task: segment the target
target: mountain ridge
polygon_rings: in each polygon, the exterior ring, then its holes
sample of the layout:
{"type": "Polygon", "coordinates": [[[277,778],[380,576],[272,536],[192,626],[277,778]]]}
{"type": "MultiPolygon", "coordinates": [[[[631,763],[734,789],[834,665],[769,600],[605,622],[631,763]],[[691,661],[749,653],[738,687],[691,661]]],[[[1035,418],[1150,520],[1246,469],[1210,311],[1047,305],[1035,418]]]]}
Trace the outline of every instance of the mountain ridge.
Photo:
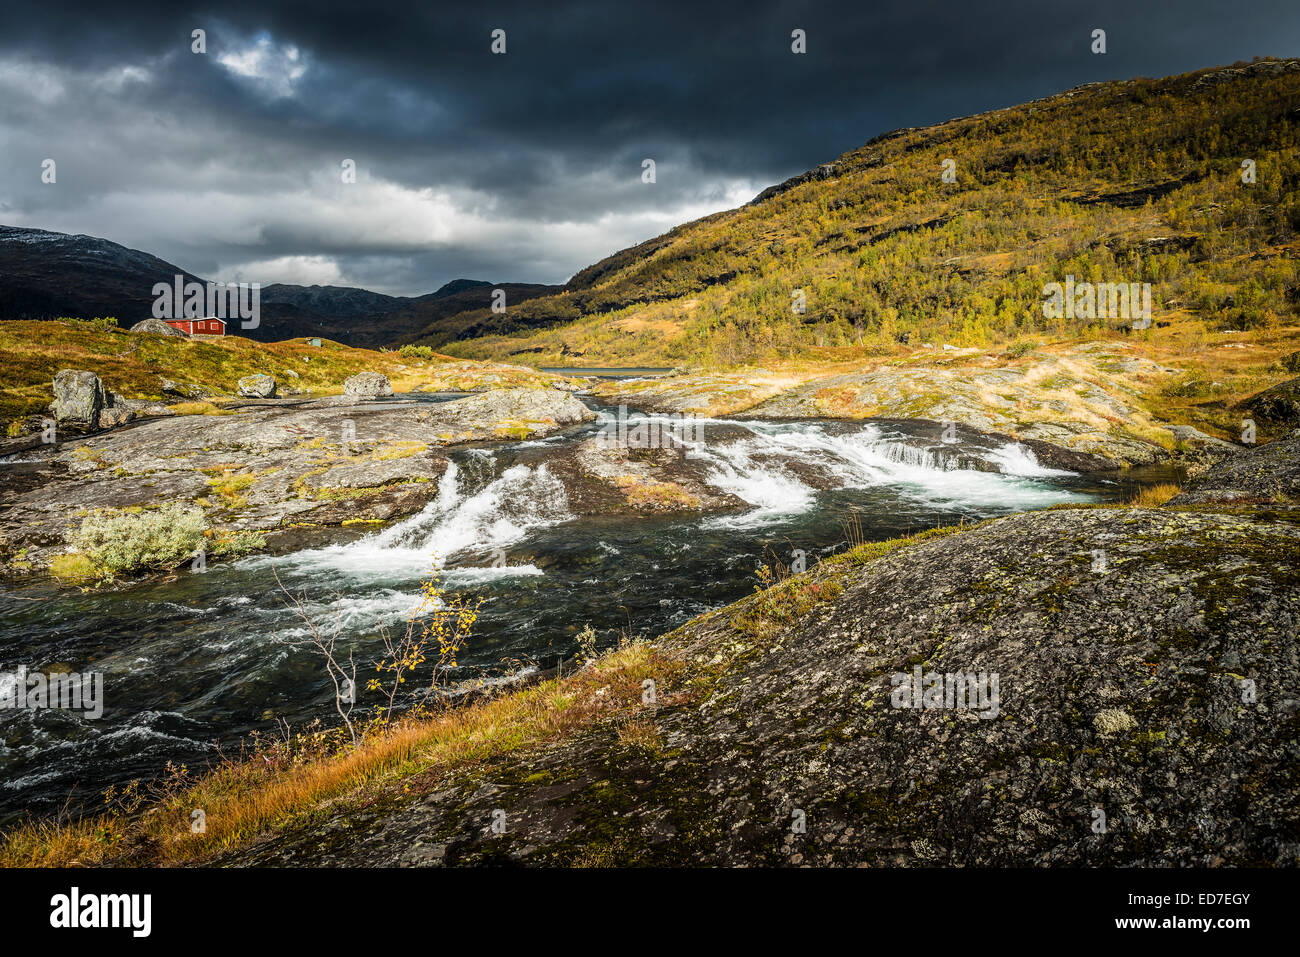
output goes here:
{"type": "MultiPolygon", "coordinates": [[[[113,316],[126,326],[151,316],[155,283],[173,284],[176,274],[188,281],[204,283],[203,277],[152,254],[100,237],[21,226],[0,225],[0,320],[113,316]]],[[[388,345],[415,329],[424,330],[444,319],[491,300],[484,290],[503,288],[511,302],[560,288],[552,285],[525,283],[498,283],[462,278],[446,282],[435,291],[421,296],[397,297],[349,286],[272,283],[261,286],[262,325],[239,333],[266,342],[306,336],[323,336],[353,345],[388,345]]]]}

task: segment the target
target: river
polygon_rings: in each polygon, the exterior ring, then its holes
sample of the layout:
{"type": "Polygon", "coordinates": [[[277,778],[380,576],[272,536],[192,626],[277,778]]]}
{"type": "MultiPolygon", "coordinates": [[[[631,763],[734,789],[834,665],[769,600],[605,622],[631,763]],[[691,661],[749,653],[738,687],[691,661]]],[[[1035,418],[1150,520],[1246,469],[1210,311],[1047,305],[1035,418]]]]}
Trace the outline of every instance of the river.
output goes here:
{"type": "Polygon", "coordinates": [[[1023,445],[990,443],[953,449],[923,446],[907,423],[727,420],[728,443],[711,444],[706,436],[690,454],[704,457],[709,484],[748,503],[744,511],[715,515],[573,517],[564,484],[545,467],[548,452],[590,436],[614,411],[590,402],[603,421],[544,440],[457,449],[431,503],[417,515],[346,541],[273,557],[261,556],[119,588],[82,592],[35,581],[0,589],[0,681],[12,680],[13,669],[62,667],[104,674],[105,708],[99,720],[53,709],[0,711],[0,819],[95,803],[105,786],[157,774],[170,761],[200,768],[249,732],[333,717],[332,687],[318,656],[300,646],[306,629],[283,604],[275,575],[293,592],[305,594],[313,616],[340,624],[342,652],[355,651],[364,676],[379,653],[378,628],[402,628],[436,559],[446,588],[484,602],[475,633],[452,678],[497,676],[550,667],[576,653],[575,635],[586,623],[596,628],[601,648],[614,644],[622,633],[653,636],[753,591],[755,567],[773,557],[788,564],[798,548],[808,563],[847,547],[845,523],[854,517],[869,540],[1068,502],[1106,501],[1129,497],[1135,484],[1168,479],[1163,473],[1083,475],[1042,468],[1023,445]],[[963,467],[975,459],[997,472],[963,467]]]}

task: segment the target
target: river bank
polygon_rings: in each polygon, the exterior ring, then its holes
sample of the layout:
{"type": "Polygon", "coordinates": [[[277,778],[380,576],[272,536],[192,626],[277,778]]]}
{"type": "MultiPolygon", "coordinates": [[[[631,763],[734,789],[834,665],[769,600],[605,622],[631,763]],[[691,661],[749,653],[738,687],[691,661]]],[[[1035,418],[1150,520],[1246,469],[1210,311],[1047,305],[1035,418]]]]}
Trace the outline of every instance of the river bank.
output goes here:
{"type": "MultiPolygon", "coordinates": [[[[6,584],[0,592],[0,644],[4,665],[104,671],[114,691],[102,722],[27,714],[8,719],[0,808],[41,807],[156,772],[170,761],[202,765],[217,746],[286,722],[298,726],[329,714],[332,692],[318,661],[298,647],[303,628],[283,607],[281,587],[305,596],[312,612],[338,622],[344,647],[368,660],[380,629],[398,627],[418,603],[420,583],[435,571],[452,590],[486,602],[474,646],[461,660],[456,681],[497,680],[550,669],[578,652],[578,634],[589,625],[602,649],[627,636],[652,637],[746,594],[758,568],[806,567],[858,544],[1055,505],[1124,502],[1148,486],[1180,484],[1187,473],[1240,450],[1206,436],[1166,448],[1132,437],[1153,418],[1112,403],[1106,436],[1096,430],[1095,410],[1063,404],[1056,421],[1093,429],[1087,449],[1029,437],[1021,420],[980,418],[981,429],[959,420],[960,403],[992,408],[976,370],[951,370],[947,420],[867,415],[875,406],[825,404],[820,379],[780,386],[756,376],[745,383],[747,411],[723,412],[738,400],[718,375],[551,381],[546,387],[449,392],[227,400],[213,414],[148,418],[48,445],[30,445],[0,467],[6,506],[0,514],[6,584]],[[173,505],[205,529],[167,566],[120,571],[96,580],[79,550],[108,515],[123,529],[169,515],[173,505]],[[1116,468],[1097,449],[1152,464],[1116,468]]],[[[1043,376],[1035,364],[1005,377],[1004,389],[1030,390],[1043,376]]],[[[881,370],[861,374],[882,388],[881,370]]],[[[1158,374],[1142,364],[1132,374],[1158,374]]]]}

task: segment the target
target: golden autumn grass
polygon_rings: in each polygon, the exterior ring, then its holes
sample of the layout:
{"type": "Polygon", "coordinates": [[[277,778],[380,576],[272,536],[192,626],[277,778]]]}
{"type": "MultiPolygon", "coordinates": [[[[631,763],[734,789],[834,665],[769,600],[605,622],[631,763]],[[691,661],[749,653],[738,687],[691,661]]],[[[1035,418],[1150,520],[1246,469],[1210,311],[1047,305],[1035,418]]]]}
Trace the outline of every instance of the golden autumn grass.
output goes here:
{"type": "Polygon", "coordinates": [[[701,506],[699,497],[688,492],[675,483],[653,481],[638,475],[618,475],[614,480],[617,487],[623,494],[626,502],[634,508],[659,509],[697,509],[701,506]]]}
{"type": "MultiPolygon", "coordinates": [[[[354,749],[297,751],[279,745],[225,762],[191,780],[184,778],[129,811],[117,810],[71,822],[39,821],[19,825],[4,836],[0,849],[0,867],[115,866],[168,866],[200,864],[252,842],[273,827],[290,826],[353,799],[362,801],[386,792],[399,793],[415,775],[455,768],[538,743],[608,719],[637,722],[644,678],[653,677],[661,692],[671,695],[683,665],[649,644],[634,641],[609,652],[576,673],[426,716],[396,722],[386,730],[372,729],[354,749]],[[203,810],[206,827],[202,834],[191,832],[192,811],[203,810]]],[[[654,737],[642,729],[637,740],[644,744],[654,737]]]]}
{"type": "MultiPolygon", "coordinates": [[[[235,396],[239,378],[260,372],[274,376],[282,388],[293,387],[319,395],[338,394],[349,375],[368,370],[387,375],[395,391],[478,388],[484,380],[497,387],[549,384],[555,378],[529,369],[459,361],[428,349],[418,354],[356,348],[325,339],[320,347],[311,347],[305,338],[263,343],[236,335],[191,339],[129,333],[123,330],[86,321],[0,321],[0,351],[6,359],[0,369],[0,421],[43,412],[52,399],[52,379],[59,370],[67,368],[90,371],[101,377],[106,387],[134,399],[168,400],[162,391],[162,378],[200,387],[217,396],[235,396]]],[[[174,410],[181,414],[224,414],[212,401],[180,402],[174,410]]]]}
{"type": "Polygon", "coordinates": [[[227,415],[236,414],[231,410],[223,409],[209,401],[186,401],[169,406],[176,415],[227,415]]]}
{"type": "Polygon", "coordinates": [[[1181,491],[1180,486],[1173,484],[1159,484],[1142,488],[1135,497],[1130,500],[1129,504],[1136,507],[1147,508],[1155,508],[1164,505],[1181,491]]]}

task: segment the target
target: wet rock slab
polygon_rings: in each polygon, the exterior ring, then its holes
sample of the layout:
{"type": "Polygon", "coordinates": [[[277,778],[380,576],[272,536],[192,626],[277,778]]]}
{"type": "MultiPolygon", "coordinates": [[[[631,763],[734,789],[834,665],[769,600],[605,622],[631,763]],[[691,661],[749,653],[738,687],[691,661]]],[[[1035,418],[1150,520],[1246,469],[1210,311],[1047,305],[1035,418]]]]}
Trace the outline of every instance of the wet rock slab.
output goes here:
{"type": "Polygon", "coordinates": [[[541,388],[500,390],[432,406],[414,403],[366,403],[352,396],[315,400],[249,400],[222,414],[161,418],[26,451],[22,467],[0,466],[4,506],[0,513],[0,540],[9,555],[28,548],[27,561],[45,563],[88,509],[156,506],[173,501],[199,501],[213,526],[269,531],[297,523],[335,524],[358,520],[390,520],[419,510],[434,494],[448,460],[437,449],[462,442],[542,437],[594,418],[591,412],[568,392],[541,388]],[[236,477],[239,485],[223,492],[222,481],[236,477]]]}
{"type": "Polygon", "coordinates": [[[1154,420],[1141,406],[1141,392],[1175,372],[1145,358],[1124,354],[1124,346],[1087,344],[1059,354],[1042,354],[1009,366],[1003,357],[979,355],[975,350],[954,351],[926,359],[867,363],[862,371],[779,374],[760,369],[737,373],[695,373],[654,379],[601,383],[596,391],[607,403],[627,402],[655,411],[779,419],[836,418],[854,419],[887,418],[950,422],[986,433],[1007,435],[1029,444],[1062,467],[1078,471],[1097,471],[1167,462],[1174,440],[1163,424],[1154,420]]]}

